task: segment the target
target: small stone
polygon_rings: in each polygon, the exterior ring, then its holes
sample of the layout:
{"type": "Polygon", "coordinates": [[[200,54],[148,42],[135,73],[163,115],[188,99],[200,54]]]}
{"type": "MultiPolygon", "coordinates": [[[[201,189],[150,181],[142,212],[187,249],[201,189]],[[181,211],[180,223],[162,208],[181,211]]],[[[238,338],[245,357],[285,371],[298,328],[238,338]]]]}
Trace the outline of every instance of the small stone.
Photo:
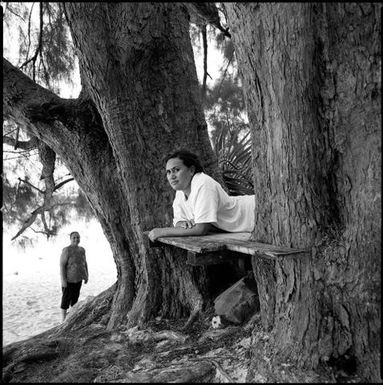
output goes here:
{"type": "Polygon", "coordinates": [[[239,345],[245,348],[249,348],[251,344],[251,337],[247,337],[249,338],[245,338],[240,341],[239,341],[238,345],[239,345]]]}

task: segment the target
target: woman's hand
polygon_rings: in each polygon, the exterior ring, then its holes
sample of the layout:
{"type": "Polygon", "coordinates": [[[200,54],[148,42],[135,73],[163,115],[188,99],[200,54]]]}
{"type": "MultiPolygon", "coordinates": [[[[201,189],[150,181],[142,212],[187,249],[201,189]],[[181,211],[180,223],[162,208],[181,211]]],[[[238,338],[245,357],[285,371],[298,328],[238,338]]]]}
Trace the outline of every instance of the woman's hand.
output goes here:
{"type": "Polygon", "coordinates": [[[153,242],[158,238],[164,235],[161,228],[155,228],[151,230],[148,235],[151,241],[153,242]]]}
{"type": "Polygon", "coordinates": [[[194,224],[193,220],[188,224],[184,224],[183,228],[180,225],[180,220],[175,227],[155,228],[151,230],[148,234],[149,239],[154,243],[158,238],[163,237],[173,237],[194,236],[198,236],[205,235],[212,229],[212,225],[209,223],[202,223],[194,224]],[[186,225],[191,227],[184,227],[186,225]]]}
{"type": "Polygon", "coordinates": [[[185,221],[180,221],[176,223],[175,227],[187,228],[191,228],[195,226],[195,224],[194,220],[187,220],[185,221]]]}

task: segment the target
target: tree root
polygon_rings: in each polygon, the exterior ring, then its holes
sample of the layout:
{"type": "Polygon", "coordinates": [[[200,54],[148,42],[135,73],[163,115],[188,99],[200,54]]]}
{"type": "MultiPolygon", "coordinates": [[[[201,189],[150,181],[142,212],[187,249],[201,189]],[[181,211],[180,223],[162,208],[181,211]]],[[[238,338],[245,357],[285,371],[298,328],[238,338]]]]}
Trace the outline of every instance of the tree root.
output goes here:
{"type": "Polygon", "coordinates": [[[203,301],[199,300],[192,311],[187,321],[183,327],[182,326],[181,330],[184,331],[188,330],[199,317],[202,311],[202,302],[203,301]]]}
{"type": "Polygon", "coordinates": [[[64,333],[81,329],[93,323],[102,323],[103,317],[108,316],[116,287],[116,283],[91,300],[83,304],[75,311],[68,315],[67,319],[60,325],[55,330],[52,336],[58,337],[64,333]]]}
{"type": "Polygon", "coordinates": [[[187,321],[183,327],[180,329],[183,331],[185,331],[191,327],[194,322],[198,319],[200,313],[200,309],[194,309],[191,313],[187,321]]]}
{"type": "MultiPolygon", "coordinates": [[[[48,344],[44,343],[39,346],[32,345],[29,352],[24,351],[29,348],[24,345],[21,346],[21,355],[14,360],[3,369],[2,380],[3,383],[7,383],[11,381],[14,372],[18,371],[17,367],[24,364],[29,364],[44,361],[50,361],[55,359],[62,355],[62,353],[59,349],[59,342],[52,341],[48,344]]],[[[5,357],[8,362],[10,361],[10,357],[5,357]]],[[[10,354],[19,352],[11,351],[10,354]]]]}

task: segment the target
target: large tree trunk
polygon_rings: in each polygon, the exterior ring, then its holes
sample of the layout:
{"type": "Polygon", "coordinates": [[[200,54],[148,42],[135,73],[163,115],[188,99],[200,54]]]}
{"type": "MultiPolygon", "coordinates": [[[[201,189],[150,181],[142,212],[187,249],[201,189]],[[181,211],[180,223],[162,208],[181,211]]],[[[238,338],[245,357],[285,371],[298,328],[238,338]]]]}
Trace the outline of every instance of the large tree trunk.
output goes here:
{"type": "Polygon", "coordinates": [[[253,236],[255,240],[291,247],[312,247],[312,255],[275,263],[274,273],[253,258],[254,272],[259,285],[274,275],[276,281],[259,292],[274,293],[271,310],[264,302],[263,318],[265,326],[273,327],[273,346],[280,360],[292,359],[302,365],[315,367],[322,361],[344,357],[355,360],[359,371],[366,380],[379,380],[380,320],[380,234],[381,230],[380,161],[380,6],[376,4],[323,3],[309,4],[225,3],[240,69],[253,139],[254,178],[257,222],[253,236]]]}
{"type": "Polygon", "coordinates": [[[54,150],[63,160],[88,198],[111,245],[118,272],[118,280],[108,326],[112,328],[123,321],[132,326],[158,314],[170,317],[178,317],[197,313],[206,299],[208,278],[205,268],[194,268],[187,265],[185,255],[181,252],[151,248],[143,232],[154,227],[171,226],[173,193],[166,183],[164,157],[177,148],[187,148],[199,154],[211,175],[217,175],[216,162],[209,141],[198,89],[198,83],[189,33],[188,15],[181,5],[162,3],[65,3],[65,10],[78,56],[83,89],[78,100],[66,101],[34,84],[8,63],[4,61],[4,106],[8,114],[26,122],[32,132],[54,150]]]}

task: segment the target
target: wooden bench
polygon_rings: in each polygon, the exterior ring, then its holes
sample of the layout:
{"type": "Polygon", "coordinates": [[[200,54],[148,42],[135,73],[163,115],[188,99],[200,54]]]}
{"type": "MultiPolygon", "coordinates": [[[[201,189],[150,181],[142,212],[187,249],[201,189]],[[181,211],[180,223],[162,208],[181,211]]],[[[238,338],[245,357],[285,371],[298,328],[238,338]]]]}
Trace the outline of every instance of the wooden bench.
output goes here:
{"type": "Polygon", "coordinates": [[[194,266],[208,265],[225,262],[245,255],[256,256],[272,260],[275,260],[281,257],[292,256],[300,256],[310,251],[310,249],[296,249],[271,245],[252,241],[249,240],[251,235],[250,233],[215,233],[202,236],[176,237],[162,237],[157,239],[155,243],[151,243],[153,247],[164,245],[169,245],[183,249],[187,251],[187,263],[194,266]]]}
{"type": "Polygon", "coordinates": [[[215,233],[202,236],[178,237],[166,237],[158,238],[151,246],[155,247],[167,245],[187,250],[187,264],[194,266],[201,266],[229,262],[237,262],[241,271],[245,273],[245,259],[251,259],[252,271],[257,284],[260,306],[261,321],[266,331],[270,331],[274,325],[275,313],[281,305],[276,298],[282,298],[280,293],[285,289],[290,293],[287,297],[291,301],[301,301],[299,294],[291,296],[291,290],[294,290],[294,283],[296,279],[293,266],[299,264],[310,265],[311,248],[299,249],[277,246],[256,242],[250,240],[251,233],[215,233]],[[287,264],[285,268],[281,266],[287,264]]]}

